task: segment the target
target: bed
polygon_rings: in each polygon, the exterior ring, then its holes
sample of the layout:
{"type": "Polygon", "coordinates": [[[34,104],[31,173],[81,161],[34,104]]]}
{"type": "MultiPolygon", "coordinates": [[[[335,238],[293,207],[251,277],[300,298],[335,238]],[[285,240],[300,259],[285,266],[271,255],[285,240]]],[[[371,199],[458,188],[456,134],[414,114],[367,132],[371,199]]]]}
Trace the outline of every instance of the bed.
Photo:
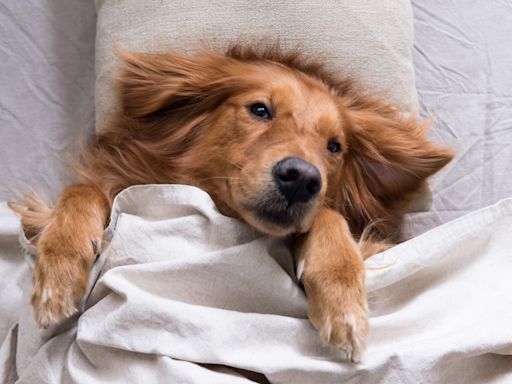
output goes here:
{"type": "Polygon", "coordinates": [[[367,356],[359,366],[348,365],[339,353],[321,346],[307,321],[304,297],[297,285],[287,249],[216,213],[208,196],[190,186],[134,187],[122,193],[116,203],[109,232],[114,246],[99,259],[91,281],[101,276],[86,302],[81,303],[86,314],[47,331],[36,330],[27,304],[30,284],[31,248],[19,246],[19,222],[4,204],[20,192],[36,188],[52,201],[72,178],[64,163],[79,141],[95,130],[94,100],[96,16],[93,2],[73,0],[25,1],[6,0],[0,7],[0,46],[4,59],[0,65],[0,275],[0,375],[2,382],[151,382],[305,382],[395,383],[414,382],[439,383],[507,383],[512,381],[511,285],[508,272],[512,266],[510,231],[512,218],[512,124],[512,44],[512,5],[503,1],[473,2],[413,1],[414,27],[413,60],[421,114],[436,116],[432,137],[456,149],[456,159],[431,181],[432,204],[429,210],[408,214],[403,228],[405,243],[370,260],[367,275],[372,329],[367,356]],[[146,252],[122,253],[143,233],[155,233],[155,227],[175,237],[152,237],[146,252]],[[185,217],[189,228],[199,225],[193,244],[187,244],[179,229],[185,217]],[[147,193],[158,194],[160,205],[170,210],[164,218],[148,203],[147,193]],[[181,258],[166,260],[162,247],[195,259],[194,265],[186,265],[181,258]],[[234,228],[235,238],[227,240],[213,229],[217,225],[234,228]],[[154,274],[180,277],[181,285],[168,278],[165,285],[153,285],[154,274]],[[206,285],[196,277],[213,268],[220,274],[206,285]],[[243,288],[234,292],[224,285],[226,276],[243,288]],[[260,258],[233,258],[233,248],[240,254],[258,254],[260,258]],[[263,276],[273,276],[274,285],[262,287],[263,276]],[[245,268],[259,271],[253,275],[239,272],[245,268]],[[394,273],[385,270],[391,264],[394,273]]]}

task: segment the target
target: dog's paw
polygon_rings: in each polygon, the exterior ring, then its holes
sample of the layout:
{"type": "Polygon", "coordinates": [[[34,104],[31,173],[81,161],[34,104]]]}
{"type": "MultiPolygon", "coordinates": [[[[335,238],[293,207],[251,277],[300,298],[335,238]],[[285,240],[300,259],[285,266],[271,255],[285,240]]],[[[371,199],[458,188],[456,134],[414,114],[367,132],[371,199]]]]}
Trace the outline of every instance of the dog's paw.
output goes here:
{"type": "Polygon", "coordinates": [[[34,287],[31,298],[31,303],[33,307],[35,319],[38,325],[42,328],[47,328],[72,315],[77,312],[76,303],[79,299],[75,294],[75,290],[70,282],[64,283],[61,281],[57,282],[47,278],[47,280],[37,281],[34,287]]]}
{"type": "Polygon", "coordinates": [[[88,270],[78,259],[74,262],[60,258],[57,263],[45,262],[43,260],[48,260],[48,255],[44,255],[42,262],[36,262],[33,273],[33,288],[31,300],[36,321],[40,327],[47,328],[76,313],[77,309],[76,305],[82,298],[85,294],[87,288],[88,278],[88,270]]]}
{"type": "Polygon", "coordinates": [[[58,236],[49,239],[43,236],[38,243],[38,252],[32,276],[33,286],[31,301],[36,321],[40,327],[47,328],[76,313],[77,309],[76,305],[85,295],[88,285],[88,280],[90,269],[95,252],[99,246],[97,242],[91,242],[80,245],[76,240],[74,244],[69,241],[58,236]]]}
{"type": "Polygon", "coordinates": [[[309,316],[312,323],[319,332],[321,338],[324,343],[344,350],[349,360],[353,362],[359,362],[365,349],[368,336],[368,332],[367,305],[364,290],[344,286],[340,284],[326,282],[320,289],[316,289],[315,293],[312,297],[308,297],[309,307],[309,316]]]}
{"type": "Polygon", "coordinates": [[[368,332],[368,322],[365,314],[360,311],[354,311],[357,313],[350,313],[340,310],[327,316],[316,322],[316,326],[319,332],[322,341],[326,344],[332,345],[345,351],[349,360],[356,363],[360,361],[365,348],[368,332]]]}

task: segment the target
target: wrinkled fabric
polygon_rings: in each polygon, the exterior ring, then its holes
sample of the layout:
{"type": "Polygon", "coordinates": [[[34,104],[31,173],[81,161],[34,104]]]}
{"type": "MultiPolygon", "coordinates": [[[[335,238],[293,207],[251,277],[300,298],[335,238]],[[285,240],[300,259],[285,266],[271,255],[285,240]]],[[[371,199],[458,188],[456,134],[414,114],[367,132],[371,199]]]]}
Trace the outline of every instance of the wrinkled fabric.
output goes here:
{"type": "Polygon", "coordinates": [[[93,1],[75,0],[1,0],[0,6],[0,201],[9,201],[23,193],[34,189],[51,199],[55,199],[64,186],[71,182],[71,174],[67,165],[71,160],[75,160],[80,141],[85,139],[94,131],[94,47],[96,16],[93,1]]]}
{"type": "MultiPolygon", "coordinates": [[[[346,362],[341,352],[322,345],[316,332],[308,321],[306,297],[295,279],[291,254],[281,240],[261,235],[244,223],[221,215],[207,194],[191,186],[132,186],[115,199],[111,223],[105,235],[108,245],[95,266],[91,292],[83,306],[84,313],[48,330],[40,331],[36,328],[28,305],[23,305],[19,318],[11,327],[0,349],[3,357],[0,372],[16,372],[20,383],[44,382],[103,383],[151,382],[224,383],[265,382],[278,383],[410,383],[509,383],[512,378],[512,312],[506,309],[511,305],[512,281],[509,277],[512,266],[512,198],[444,225],[402,244],[367,261],[367,281],[371,334],[363,362],[357,365],[346,362]]],[[[27,267],[21,284],[26,298],[30,289],[27,267]]]]}
{"type": "Polygon", "coordinates": [[[474,1],[413,1],[414,25],[415,30],[413,58],[422,116],[433,116],[436,121],[430,137],[453,148],[456,156],[451,164],[430,182],[433,193],[433,202],[429,211],[409,216],[404,227],[404,238],[409,238],[466,213],[497,202],[512,195],[512,70],[512,42],[512,2],[496,0],[482,2],[474,1]]]}
{"type": "Polygon", "coordinates": [[[21,253],[21,247],[18,241],[18,236],[20,228],[19,219],[10,211],[6,205],[0,203],[0,341],[0,383],[13,383],[17,377],[16,368],[17,332],[18,323],[24,304],[22,300],[22,292],[21,283],[25,276],[30,273],[28,265],[25,262],[21,253]]]}

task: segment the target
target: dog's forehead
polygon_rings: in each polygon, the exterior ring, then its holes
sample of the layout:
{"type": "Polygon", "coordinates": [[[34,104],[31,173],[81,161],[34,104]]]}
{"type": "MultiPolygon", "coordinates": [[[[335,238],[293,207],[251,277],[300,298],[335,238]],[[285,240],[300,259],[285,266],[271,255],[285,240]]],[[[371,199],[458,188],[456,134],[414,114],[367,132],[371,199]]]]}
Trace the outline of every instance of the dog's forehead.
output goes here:
{"type": "Polygon", "coordinates": [[[274,104],[276,104],[276,108],[280,108],[282,113],[287,113],[297,120],[302,122],[307,127],[315,128],[328,127],[336,128],[339,125],[341,118],[335,96],[330,91],[328,87],[319,81],[301,73],[292,73],[287,76],[284,76],[272,86],[271,93],[271,97],[274,104]]]}
{"type": "Polygon", "coordinates": [[[290,115],[307,123],[308,122],[313,125],[319,121],[330,121],[334,125],[338,123],[340,118],[336,96],[327,86],[319,80],[291,68],[278,66],[267,66],[256,74],[261,80],[260,84],[263,84],[264,91],[273,107],[277,109],[277,113],[281,115],[290,115]]]}

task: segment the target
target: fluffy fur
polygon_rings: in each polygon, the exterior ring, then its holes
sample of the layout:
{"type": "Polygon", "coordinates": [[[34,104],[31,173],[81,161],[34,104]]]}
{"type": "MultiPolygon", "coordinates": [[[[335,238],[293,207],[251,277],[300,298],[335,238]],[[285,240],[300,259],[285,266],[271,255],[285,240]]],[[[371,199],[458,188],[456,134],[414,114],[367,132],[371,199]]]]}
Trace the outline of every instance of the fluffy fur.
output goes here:
{"type": "Polygon", "coordinates": [[[111,123],[90,141],[75,167],[83,183],[66,188],[53,211],[34,199],[12,207],[21,214],[25,229],[30,236],[39,233],[32,302],[38,323],[46,327],[73,313],[76,303],[84,294],[88,276],[114,196],[129,185],[154,183],[178,183],[198,186],[208,192],[224,214],[242,219],[263,232],[277,236],[293,235],[299,274],[308,295],[310,319],[324,341],[344,349],[354,362],[360,359],[368,334],[363,258],[389,246],[385,242],[360,240],[363,232],[376,241],[393,238],[404,206],[412,195],[421,189],[426,179],[450,161],[452,152],[429,142],[425,136],[429,122],[420,123],[383,101],[362,95],[351,82],[328,73],[320,64],[303,58],[297,51],[285,52],[275,47],[263,51],[234,45],[224,54],[206,52],[192,57],[171,53],[147,54],[119,52],[122,65],[119,80],[119,94],[122,108],[111,123]],[[309,202],[291,205],[286,203],[272,176],[272,170],[279,161],[291,157],[299,158],[316,167],[321,178],[321,189],[309,202]],[[270,118],[257,118],[248,106],[262,102],[270,111],[270,118]],[[327,150],[331,142],[339,144],[339,151],[327,150]]]}

